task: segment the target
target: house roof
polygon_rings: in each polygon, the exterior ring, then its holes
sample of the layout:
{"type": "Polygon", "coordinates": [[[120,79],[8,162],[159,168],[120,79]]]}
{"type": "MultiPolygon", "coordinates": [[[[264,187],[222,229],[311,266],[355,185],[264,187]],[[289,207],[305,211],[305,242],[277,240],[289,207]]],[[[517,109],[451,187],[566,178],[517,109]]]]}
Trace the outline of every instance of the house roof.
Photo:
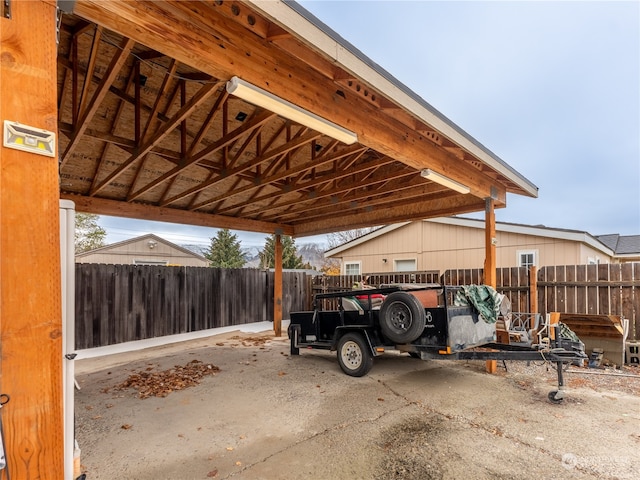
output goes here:
{"type": "MultiPolygon", "coordinates": [[[[617,235],[608,235],[596,237],[584,231],[547,227],[543,225],[530,225],[501,222],[496,222],[496,231],[513,233],[573,241],[585,244],[609,256],[625,254],[640,254],[640,235],[624,237],[617,235]]],[[[403,222],[386,226],[338,246],[325,252],[325,257],[329,258],[349,249],[407,225],[412,222],[403,222]]],[[[458,217],[442,217],[422,220],[427,222],[461,226],[470,228],[485,229],[485,222],[482,220],[458,217]]]]}
{"type": "Polygon", "coordinates": [[[123,217],[300,236],[484,210],[486,198],[494,198],[496,209],[507,205],[507,193],[537,197],[536,186],[295,2],[239,2],[183,1],[173,0],[114,2],[78,0],[63,5],[71,10],[62,16],[58,57],[60,197],[74,201],[78,211],[123,217]],[[352,146],[230,94],[226,83],[235,76],[291,104],[354,133],[358,139],[352,146]],[[466,196],[420,175],[422,169],[431,169],[471,188],[466,196]]]}
{"type": "Polygon", "coordinates": [[[607,235],[603,235],[597,236],[597,239],[606,245],[615,252],[616,255],[627,255],[640,256],[640,235],[636,235],[622,236],[618,234],[609,234],[607,235]]]}
{"type": "Polygon", "coordinates": [[[79,258],[99,253],[106,253],[117,248],[142,241],[154,241],[165,245],[171,248],[179,251],[187,255],[203,261],[208,261],[205,257],[179,245],[173,243],[154,234],[146,234],[144,235],[132,238],[119,242],[106,245],[95,249],[80,253],[74,256],[79,258]]]}

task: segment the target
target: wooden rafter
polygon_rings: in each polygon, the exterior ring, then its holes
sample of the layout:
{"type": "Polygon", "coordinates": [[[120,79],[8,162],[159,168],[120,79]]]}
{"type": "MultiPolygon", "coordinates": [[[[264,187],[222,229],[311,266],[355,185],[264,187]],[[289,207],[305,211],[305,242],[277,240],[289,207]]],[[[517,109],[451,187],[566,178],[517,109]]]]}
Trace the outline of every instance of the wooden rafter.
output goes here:
{"type": "MultiPolygon", "coordinates": [[[[311,132],[293,139],[291,141],[273,149],[245,164],[234,169],[227,174],[234,175],[244,171],[247,171],[256,166],[264,162],[268,161],[285,154],[290,151],[300,148],[315,139],[321,136],[321,134],[317,132],[311,132]]],[[[198,203],[190,207],[194,210],[198,210],[218,201],[217,199],[210,199],[198,203]]],[[[219,181],[224,179],[220,177],[213,181],[209,181],[206,186],[210,186],[219,181]]],[[[198,189],[202,189],[199,185],[198,189]]]]}
{"type": "Polygon", "coordinates": [[[382,208],[365,208],[341,211],[339,215],[329,214],[323,218],[316,218],[312,219],[302,218],[293,222],[295,236],[304,236],[343,230],[347,230],[379,224],[388,224],[405,221],[416,220],[437,216],[446,216],[460,213],[477,211],[482,208],[483,201],[474,196],[466,195],[450,195],[445,197],[425,199],[421,202],[419,198],[382,208]]]}
{"type": "MultiPolygon", "coordinates": [[[[286,190],[284,189],[258,197],[253,197],[246,201],[228,206],[223,209],[216,209],[217,213],[225,213],[237,209],[247,207],[253,203],[260,202],[267,200],[274,200],[282,196],[296,192],[309,189],[334,180],[342,175],[334,170],[321,177],[315,177],[310,181],[304,183],[300,181],[302,177],[288,184],[286,190]]],[[[263,187],[268,184],[273,184],[297,173],[305,173],[315,167],[308,164],[292,170],[280,172],[280,173],[271,178],[265,178],[261,184],[257,185],[248,185],[240,189],[236,188],[231,190],[224,199],[228,199],[235,195],[244,194],[263,187]]],[[[366,149],[361,148],[347,148],[348,152],[339,152],[324,161],[326,163],[333,162],[346,155],[352,157],[359,158],[366,153],[366,149]]],[[[358,168],[351,170],[345,170],[342,174],[343,176],[352,175],[364,171],[374,169],[385,163],[378,160],[372,163],[362,164],[358,168]]],[[[272,202],[271,206],[261,207],[254,211],[264,211],[272,207],[276,208],[272,202]]],[[[386,164],[392,162],[391,158],[387,160],[386,164]]]]}
{"type": "Polygon", "coordinates": [[[196,96],[195,94],[188,103],[182,108],[158,131],[143,145],[121,165],[117,168],[97,185],[90,193],[91,197],[95,195],[104,187],[117,178],[134,164],[135,162],[148,153],[188,116],[192,111],[200,106],[211,94],[215,92],[217,85],[213,83],[202,85],[196,96]]]}
{"type": "Polygon", "coordinates": [[[60,166],[63,167],[73,151],[77,146],[85,130],[88,126],[91,119],[98,109],[101,102],[109,91],[109,87],[112,83],[126,60],[129,52],[134,44],[133,40],[124,37],[118,49],[117,49],[107,70],[86,108],[81,111],[70,141],[61,157],[60,166]]]}
{"type": "Polygon", "coordinates": [[[380,197],[378,203],[388,204],[388,195],[394,194],[394,200],[399,196],[399,192],[407,190],[416,190],[415,196],[423,195],[435,191],[442,191],[442,188],[426,185],[422,182],[418,183],[409,181],[410,176],[416,177],[414,171],[407,171],[396,174],[396,180],[392,185],[382,189],[372,189],[376,184],[389,183],[389,179],[383,176],[376,181],[372,181],[362,188],[362,183],[357,179],[338,185],[331,189],[325,190],[314,195],[310,204],[310,199],[298,200],[298,204],[292,205],[283,212],[272,215],[266,215],[266,212],[274,209],[264,209],[261,213],[261,218],[277,218],[286,221],[287,218],[300,216],[302,213],[307,219],[310,211],[319,211],[326,212],[341,205],[353,202],[362,202],[366,200],[368,204],[372,205],[371,198],[380,197]]]}
{"type": "MultiPolygon", "coordinates": [[[[207,156],[221,149],[257,128],[258,128],[275,115],[273,113],[265,111],[258,115],[251,121],[232,132],[190,157],[185,159],[178,165],[149,183],[135,192],[127,198],[127,201],[131,201],[160,184],[175,177],[188,168],[207,156]]],[[[194,193],[200,187],[194,187],[194,191],[187,194],[194,193]]]]}
{"type": "MultiPolygon", "coordinates": [[[[80,93],[80,97],[77,103],[77,111],[74,111],[74,121],[81,117],[87,103],[91,84],[90,80],[94,74],[100,43],[101,36],[103,31],[102,27],[96,25],[94,33],[92,44],[82,88],[80,93]]],[[[77,35],[74,36],[77,40],[77,35]]]]}

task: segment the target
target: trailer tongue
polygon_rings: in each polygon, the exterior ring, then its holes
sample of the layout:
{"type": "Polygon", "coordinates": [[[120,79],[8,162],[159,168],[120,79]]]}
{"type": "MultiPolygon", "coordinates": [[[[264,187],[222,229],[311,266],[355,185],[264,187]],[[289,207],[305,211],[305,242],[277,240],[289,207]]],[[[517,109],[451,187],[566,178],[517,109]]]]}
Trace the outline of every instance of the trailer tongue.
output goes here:
{"type": "Polygon", "coordinates": [[[500,309],[501,297],[488,286],[451,287],[431,284],[422,286],[410,285],[391,285],[372,289],[343,291],[315,295],[312,311],[292,312],[288,331],[291,344],[291,355],[299,355],[299,348],[314,348],[336,351],[339,364],[344,373],[353,376],[364,376],[372,369],[374,357],[381,355],[387,350],[398,350],[420,359],[548,361],[555,364],[558,377],[558,389],[549,392],[548,399],[554,403],[560,403],[565,396],[563,373],[563,365],[587,359],[582,342],[562,325],[543,325],[535,315],[506,312],[500,309]],[[519,319],[514,328],[515,341],[507,343],[497,342],[496,320],[500,319],[506,324],[515,318],[519,319]]]}

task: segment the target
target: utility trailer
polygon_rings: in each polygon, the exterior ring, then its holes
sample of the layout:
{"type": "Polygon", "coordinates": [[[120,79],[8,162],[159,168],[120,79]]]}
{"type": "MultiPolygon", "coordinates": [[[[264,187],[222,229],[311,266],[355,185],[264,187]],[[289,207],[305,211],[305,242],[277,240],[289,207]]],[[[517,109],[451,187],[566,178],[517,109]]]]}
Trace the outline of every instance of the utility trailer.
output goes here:
{"type": "Polygon", "coordinates": [[[484,286],[459,287],[430,284],[421,286],[411,285],[391,285],[359,290],[350,290],[314,295],[313,311],[292,312],[288,332],[292,355],[299,355],[300,348],[336,350],[339,364],[345,374],[357,377],[366,375],[372,367],[374,358],[389,350],[397,350],[419,359],[548,361],[556,364],[558,388],[548,393],[551,403],[560,403],[564,397],[563,365],[587,360],[583,344],[561,325],[530,325],[521,332],[527,340],[523,342],[498,343],[495,318],[486,318],[499,314],[499,298],[486,296],[486,292],[496,291],[484,286]]]}

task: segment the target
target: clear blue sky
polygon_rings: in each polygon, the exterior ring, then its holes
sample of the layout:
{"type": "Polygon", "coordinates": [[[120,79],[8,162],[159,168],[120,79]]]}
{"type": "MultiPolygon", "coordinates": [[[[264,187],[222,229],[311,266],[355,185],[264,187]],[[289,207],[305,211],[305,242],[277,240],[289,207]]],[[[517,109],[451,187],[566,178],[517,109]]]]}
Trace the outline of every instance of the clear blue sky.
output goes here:
{"type": "MultiPolygon", "coordinates": [[[[619,233],[625,235],[640,234],[640,1],[528,1],[322,1],[299,1],[302,6],[539,187],[539,199],[508,195],[507,208],[496,211],[498,221],[580,230],[595,234],[619,233]]],[[[216,229],[150,224],[103,217],[101,224],[108,230],[110,242],[152,232],[178,243],[208,243],[216,229]]],[[[244,247],[264,245],[264,234],[238,233],[244,247]]],[[[297,239],[297,244],[323,240],[317,237],[297,239]]]]}

